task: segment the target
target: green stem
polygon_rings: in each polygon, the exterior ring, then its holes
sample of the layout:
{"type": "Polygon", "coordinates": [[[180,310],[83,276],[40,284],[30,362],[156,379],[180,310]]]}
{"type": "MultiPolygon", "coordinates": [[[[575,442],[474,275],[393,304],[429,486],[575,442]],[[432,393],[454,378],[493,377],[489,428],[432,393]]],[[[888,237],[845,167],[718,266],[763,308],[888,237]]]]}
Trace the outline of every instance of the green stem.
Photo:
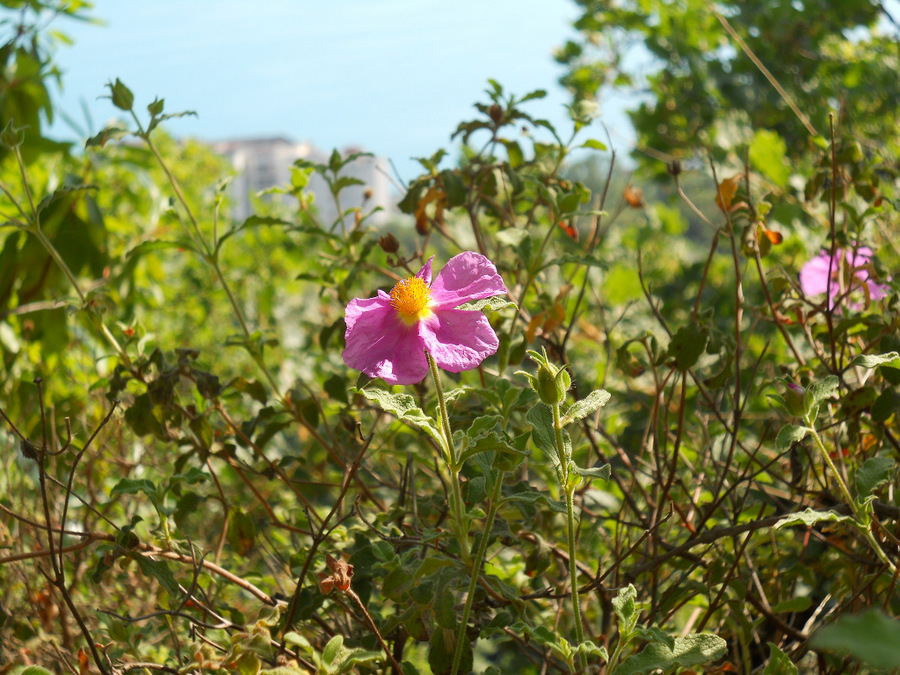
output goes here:
{"type": "MultiPolygon", "coordinates": [[[[569,555],[569,568],[573,609],[577,646],[584,643],[584,632],[582,622],[577,577],[576,534],[574,508],[574,487],[567,486],[565,490],[566,496],[568,545],[569,555]]],[[[579,652],[580,670],[587,672],[587,658],[584,652],[579,652]]]]}
{"type": "MultiPolygon", "coordinates": [[[[16,155],[24,185],[31,209],[30,222],[25,229],[35,236],[66,277],[78,295],[84,310],[86,303],[86,296],[82,290],[75,276],[51,241],[42,231],[39,214],[35,208],[27,178],[24,163],[17,147],[16,155]]],[[[130,365],[130,360],[126,353],[105,324],[96,314],[88,313],[98,326],[103,335],[123,362],[130,365]]],[[[27,216],[21,206],[13,200],[20,212],[27,216]]],[[[9,192],[4,188],[4,192],[9,192]]]]}
{"type": "Polygon", "coordinates": [[[851,495],[847,486],[830,456],[820,436],[813,425],[806,419],[807,423],[822,457],[832,473],[842,495],[851,510],[857,525],[861,530],[878,558],[885,564],[892,574],[896,574],[897,568],[884,551],[872,532],[871,525],[871,519],[867,513],[861,511],[858,504],[851,495]]]}
{"type": "Polygon", "coordinates": [[[439,369],[430,354],[426,352],[426,357],[428,361],[432,377],[435,385],[438,405],[440,415],[441,429],[445,442],[444,455],[445,460],[454,470],[457,459],[455,455],[449,418],[444,394],[441,382],[439,369]]]}
{"type": "Polygon", "coordinates": [[[484,530],[480,539],[473,566],[463,612],[456,640],[451,675],[457,675],[458,670],[462,655],[467,625],[473,602],[478,581],[484,561],[487,546],[495,517],[500,501],[503,480],[505,475],[503,472],[499,472],[491,496],[491,500],[485,524],[484,530]]]}
{"type": "Polygon", "coordinates": [[[450,490],[448,496],[454,523],[463,561],[468,564],[471,559],[468,543],[468,525],[463,508],[463,501],[460,484],[460,471],[453,441],[447,408],[438,368],[431,355],[425,352],[436,389],[438,405],[440,413],[442,434],[444,438],[444,459],[450,469],[450,490]]]}
{"type": "MultiPolygon", "coordinates": [[[[558,458],[562,468],[560,475],[562,479],[562,487],[566,496],[567,528],[567,534],[569,558],[569,569],[576,639],[576,647],[584,642],[584,632],[582,622],[577,577],[576,532],[576,526],[574,508],[574,482],[569,480],[569,457],[565,450],[559,408],[559,404],[550,406],[553,413],[553,418],[558,458]]],[[[582,651],[579,655],[579,662],[582,672],[587,670],[587,657],[582,651]]]]}
{"type": "Polygon", "coordinates": [[[177,179],[171,171],[161,154],[151,139],[150,134],[144,131],[138,117],[132,113],[139,130],[138,135],[144,140],[168,179],[191,224],[198,247],[204,251],[203,257],[206,262],[212,266],[218,280],[228,298],[232,311],[240,326],[242,332],[248,343],[248,347],[254,360],[277,397],[288,411],[293,409],[282,395],[279,387],[274,377],[268,368],[261,354],[257,353],[254,345],[249,344],[251,334],[242,310],[230,288],[219,264],[217,248],[211,248],[200,228],[198,222],[189,205],[177,179]]]}

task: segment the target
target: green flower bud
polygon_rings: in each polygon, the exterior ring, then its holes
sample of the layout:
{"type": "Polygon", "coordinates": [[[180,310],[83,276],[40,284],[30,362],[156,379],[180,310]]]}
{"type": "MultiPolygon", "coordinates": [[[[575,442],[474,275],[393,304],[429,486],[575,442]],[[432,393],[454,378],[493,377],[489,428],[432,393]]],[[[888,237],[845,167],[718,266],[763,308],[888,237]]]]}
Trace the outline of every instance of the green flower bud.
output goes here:
{"type": "Polygon", "coordinates": [[[124,111],[129,111],[133,109],[134,96],[130,89],[126,86],[117,78],[115,82],[107,85],[110,89],[111,93],[111,100],[116,107],[124,111]]]}
{"type": "Polygon", "coordinates": [[[804,402],[805,395],[805,391],[802,387],[791,381],[785,381],[786,388],[783,399],[788,410],[791,414],[802,418],[806,412],[806,406],[804,402]]]}
{"type": "Polygon", "coordinates": [[[24,140],[24,128],[14,126],[11,120],[10,120],[0,134],[0,142],[4,147],[12,149],[21,145],[24,140]]]}
{"type": "Polygon", "coordinates": [[[528,379],[533,389],[538,395],[542,402],[550,406],[558,406],[565,402],[568,390],[571,385],[571,377],[565,368],[556,366],[549,361],[545,350],[540,354],[534,351],[528,352],[530,358],[538,364],[536,376],[522,372],[528,379]]]}

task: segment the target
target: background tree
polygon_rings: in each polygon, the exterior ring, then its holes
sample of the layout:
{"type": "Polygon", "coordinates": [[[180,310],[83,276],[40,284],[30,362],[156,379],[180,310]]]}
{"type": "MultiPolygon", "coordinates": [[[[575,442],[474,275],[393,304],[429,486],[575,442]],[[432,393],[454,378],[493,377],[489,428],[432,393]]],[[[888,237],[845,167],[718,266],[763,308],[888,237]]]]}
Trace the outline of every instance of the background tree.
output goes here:
{"type": "Polygon", "coordinates": [[[630,115],[638,135],[639,161],[645,164],[661,157],[686,157],[700,141],[708,146],[740,128],[775,130],[785,142],[788,157],[795,161],[810,149],[811,130],[828,137],[828,112],[837,114],[836,125],[845,127],[862,142],[882,143],[897,136],[896,113],[899,100],[897,22],[878,0],[745,0],[714,3],[707,0],[676,0],[672,2],[577,0],[582,15],[573,23],[581,36],[564,44],[555,57],[568,68],[561,81],[577,99],[603,95],[603,89],[634,90],[647,97],[630,115]]]}

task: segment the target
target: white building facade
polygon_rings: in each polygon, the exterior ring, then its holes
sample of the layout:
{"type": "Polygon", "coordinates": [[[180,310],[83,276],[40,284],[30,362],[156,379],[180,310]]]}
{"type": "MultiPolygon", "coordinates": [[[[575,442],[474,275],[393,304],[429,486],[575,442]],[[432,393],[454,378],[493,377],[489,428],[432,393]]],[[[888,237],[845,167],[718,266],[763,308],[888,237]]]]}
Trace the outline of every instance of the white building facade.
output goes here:
{"type": "MultiPolygon", "coordinates": [[[[237,173],[229,189],[233,207],[230,215],[237,220],[243,220],[253,213],[252,196],[276,186],[290,186],[294,162],[300,159],[327,165],[330,156],[308,142],[298,143],[282,137],[229,140],[212,143],[213,149],[230,160],[237,173]]],[[[340,192],[340,207],[343,212],[358,207],[364,214],[379,206],[383,209],[369,219],[370,224],[377,225],[386,221],[395,207],[388,176],[389,166],[386,159],[372,156],[361,156],[345,166],[339,175],[359,179],[363,184],[348,186],[340,192]]],[[[338,217],[338,210],[327,184],[321,175],[314,173],[305,189],[315,195],[315,207],[320,223],[330,229],[338,217]]],[[[265,199],[277,199],[296,208],[296,200],[288,195],[266,195],[265,199]]],[[[348,147],[342,153],[345,157],[360,150],[348,147]]],[[[352,216],[347,224],[352,225],[352,216]]]]}

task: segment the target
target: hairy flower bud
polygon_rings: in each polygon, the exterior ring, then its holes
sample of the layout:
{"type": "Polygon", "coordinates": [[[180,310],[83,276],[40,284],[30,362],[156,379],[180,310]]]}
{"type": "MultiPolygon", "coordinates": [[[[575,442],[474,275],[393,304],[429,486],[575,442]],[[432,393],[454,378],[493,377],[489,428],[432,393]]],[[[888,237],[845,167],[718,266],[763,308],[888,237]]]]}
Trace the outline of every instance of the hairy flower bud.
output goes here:
{"type": "Polygon", "coordinates": [[[794,382],[786,381],[786,388],[784,394],[784,399],[785,405],[790,413],[801,418],[805,413],[806,409],[804,402],[805,392],[804,388],[794,382]]]}
{"type": "Polygon", "coordinates": [[[399,249],[399,242],[395,236],[391,233],[387,233],[387,234],[379,238],[378,243],[381,248],[387,253],[396,253],[399,249]]]}
{"type": "Polygon", "coordinates": [[[546,351],[542,350],[540,354],[534,351],[528,352],[530,358],[538,364],[537,373],[534,375],[522,372],[528,379],[533,389],[538,395],[542,402],[550,406],[558,406],[564,403],[571,383],[571,377],[565,367],[558,367],[551,363],[546,355],[546,351]]]}

